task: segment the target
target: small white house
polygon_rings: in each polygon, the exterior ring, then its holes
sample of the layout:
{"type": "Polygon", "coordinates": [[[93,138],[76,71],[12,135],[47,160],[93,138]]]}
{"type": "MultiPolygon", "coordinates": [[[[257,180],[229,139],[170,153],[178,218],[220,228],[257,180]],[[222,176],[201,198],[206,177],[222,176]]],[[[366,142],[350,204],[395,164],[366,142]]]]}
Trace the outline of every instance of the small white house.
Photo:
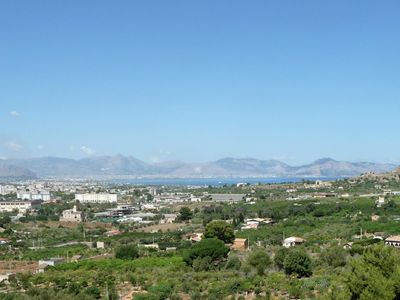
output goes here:
{"type": "Polygon", "coordinates": [[[385,198],[382,196],[380,196],[376,202],[376,206],[378,207],[382,207],[383,206],[385,202],[385,198]]]}
{"type": "Polygon", "coordinates": [[[387,245],[398,248],[400,247],[400,236],[398,235],[396,236],[391,236],[385,239],[385,245],[387,245]]]}
{"type": "Polygon", "coordinates": [[[282,245],[284,245],[282,246],[288,248],[303,244],[305,241],[305,240],[299,237],[289,237],[285,239],[284,240],[282,245]]]}

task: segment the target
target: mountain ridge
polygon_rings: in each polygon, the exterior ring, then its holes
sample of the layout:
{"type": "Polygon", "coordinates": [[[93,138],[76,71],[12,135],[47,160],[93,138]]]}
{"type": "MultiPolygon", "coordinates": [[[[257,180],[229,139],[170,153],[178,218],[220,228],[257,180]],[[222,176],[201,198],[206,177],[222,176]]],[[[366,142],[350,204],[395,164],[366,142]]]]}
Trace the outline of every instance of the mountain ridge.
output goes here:
{"type": "Polygon", "coordinates": [[[202,163],[188,163],[180,161],[169,161],[154,163],[147,163],[132,156],[126,156],[119,154],[112,156],[96,156],[77,159],[53,157],[49,157],[18,159],[4,159],[0,161],[0,178],[11,177],[33,178],[38,177],[68,177],[111,176],[131,176],[192,177],[231,177],[254,176],[277,177],[303,176],[328,177],[345,177],[356,176],[366,172],[392,172],[399,166],[392,164],[361,162],[354,162],[338,161],[331,158],[322,158],[308,164],[297,166],[291,166],[278,160],[263,160],[252,158],[240,158],[226,157],[214,161],[202,163]]]}

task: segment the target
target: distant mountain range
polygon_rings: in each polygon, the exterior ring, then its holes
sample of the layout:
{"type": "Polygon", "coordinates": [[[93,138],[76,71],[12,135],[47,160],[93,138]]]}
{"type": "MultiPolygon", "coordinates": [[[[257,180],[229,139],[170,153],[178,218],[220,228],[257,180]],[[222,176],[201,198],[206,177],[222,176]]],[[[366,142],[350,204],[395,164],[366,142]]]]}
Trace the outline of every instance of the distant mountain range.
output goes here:
{"type": "Polygon", "coordinates": [[[252,158],[224,158],[216,161],[203,163],[187,163],[179,161],[171,161],[159,163],[146,163],[131,156],[117,155],[113,156],[104,156],[92,157],[76,160],[72,159],[51,157],[20,159],[6,159],[0,160],[0,179],[22,179],[50,177],[85,177],[108,176],[143,176],[181,178],[190,177],[241,177],[245,176],[276,177],[306,176],[325,177],[356,176],[366,172],[390,172],[396,169],[398,165],[363,162],[345,162],[327,158],[317,160],[310,164],[299,166],[291,166],[277,160],[260,160],[252,158]]]}
{"type": "Polygon", "coordinates": [[[4,160],[0,160],[0,180],[2,179],[9,180],[7,179],[14,180],[19,180],[32,179],[36,178],[36,174],[28,169],[20,167],[10,164],[8,164],[8,162],[4,160]]]}

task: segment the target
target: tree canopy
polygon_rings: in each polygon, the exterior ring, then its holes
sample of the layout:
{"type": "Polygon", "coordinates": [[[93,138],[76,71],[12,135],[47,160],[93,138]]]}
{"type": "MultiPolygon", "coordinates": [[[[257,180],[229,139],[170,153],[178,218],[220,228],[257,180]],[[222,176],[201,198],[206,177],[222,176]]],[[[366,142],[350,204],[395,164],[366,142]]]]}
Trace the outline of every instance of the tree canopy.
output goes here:
{"type": "Polygon", "coordinates": [[[228,252],[229,252],[229,248],[225,246],[224,242],[220,240],[215,238],[209,239],[204,239],[197,243],[189,249],[187,251],[184,256],[184,260],[188,265],[192,265],[194,260],[198,258],[210,258],[211,262],[218,262],[227,256],[228,252]]]}
{"type": "Polygon", "coordinates": [[[400,295],[400,255],[397,249],[380,245],[374,245],[366,250],[362,256],[358,259],[353,260],[351,263],[351,271],[346,281],[351,295],[351,299],[399,299],[400,295]]]}
{"type": "Polygon", "coordinates": [[[179,212],[179,219],[182,221],[187,221],[193,218],[193,212],[191,211],[189,207],[184,206],[183,208],[182,206],[179,212]]]}
{"type": "Polygon", "coordinates": [[[233,242],[235,238],[233,229],[231,225],[226,222],[222,220],[216,220],[209,222],[206,226],[204,236],[206,238],[216,238],[226,243],[231,243],[233,242]]]}
{"type": "Polygon", "coordinates": [[[264,275],[265,269],[271,265],[271,260],[269,256],[264,250],[258,249],[251,252],[247,260],[248,264],[255,268],[256,268],[258,276],[259,275],[264,275]]]}
{"type": "Polygon", "coordinates": [[[138,257],[139,256],[139,252],[137,247],[134,245],[124,245],[117,248],[115,253],[115,257],[119,259],[134,259],[138,257]]]}
{"type": "Polygon", "coordinates": [[[286,256],[284,260],[284,267],[285,273],[290,274],[296,274],[300,277],[308,276],[312,275],[312,263],[311,259],[307,253],[302,249],[292,249],[286,256]]]}

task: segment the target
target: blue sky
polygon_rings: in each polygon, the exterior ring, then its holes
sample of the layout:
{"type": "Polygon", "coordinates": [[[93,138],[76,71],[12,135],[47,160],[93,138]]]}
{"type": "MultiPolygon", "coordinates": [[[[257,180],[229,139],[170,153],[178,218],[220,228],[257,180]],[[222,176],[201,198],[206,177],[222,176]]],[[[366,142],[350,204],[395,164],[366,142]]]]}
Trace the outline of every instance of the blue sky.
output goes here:
{"type": "Polygon", "coordinates": [[[400,106],[400,22],[398,1],[186,1],[27,1],[1,1],[0,6],[0,157],[58,156],[79,158],[90,155],[121,154],[131,155],[146,161],[173,160],[206,161],[228,156],[266,159],[275,158],[294,164],[309,162],[321,157],[331,157],[342,160],[400,162],[399,118],[400,106]]]}

